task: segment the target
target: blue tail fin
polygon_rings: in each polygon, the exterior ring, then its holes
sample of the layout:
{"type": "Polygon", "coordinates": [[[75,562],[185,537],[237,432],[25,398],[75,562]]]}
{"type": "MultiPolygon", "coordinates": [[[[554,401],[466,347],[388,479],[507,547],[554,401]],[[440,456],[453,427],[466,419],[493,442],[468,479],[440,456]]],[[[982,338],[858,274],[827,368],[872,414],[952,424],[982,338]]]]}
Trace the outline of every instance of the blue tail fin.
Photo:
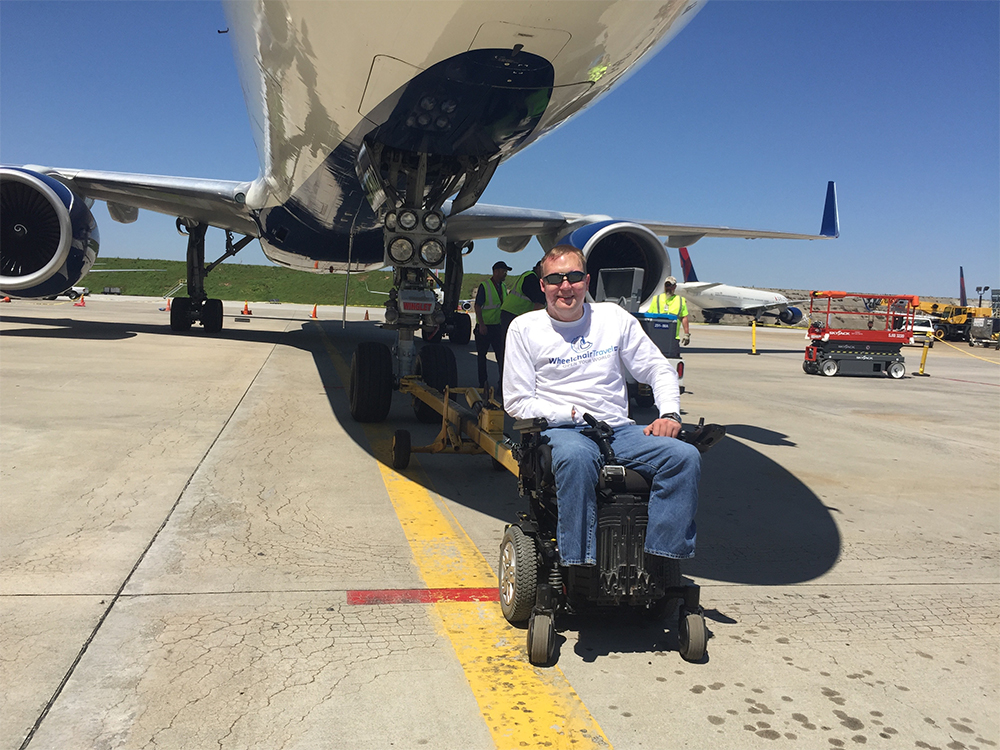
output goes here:
{"type": "Polygon", "coordinates": [[[962,266],[960,266],[960,305],[964,307],[968,305],[964,277],[964,271],[962,266]]]}
{"type": "Polygon", "coordinates": [[[829,181],[828,186],[823,217],[821,225],[820,235],[828,237],[839,237],[839,215],[837,202],[835,182],[829,181]]]}
{"type": "Polygon", "coordinates": [[[698,280],[690,256],[686,247],[681,247],[679,250],[680,259],[683,272],[683,278],[684,282],[697,282],[698,280]]]}

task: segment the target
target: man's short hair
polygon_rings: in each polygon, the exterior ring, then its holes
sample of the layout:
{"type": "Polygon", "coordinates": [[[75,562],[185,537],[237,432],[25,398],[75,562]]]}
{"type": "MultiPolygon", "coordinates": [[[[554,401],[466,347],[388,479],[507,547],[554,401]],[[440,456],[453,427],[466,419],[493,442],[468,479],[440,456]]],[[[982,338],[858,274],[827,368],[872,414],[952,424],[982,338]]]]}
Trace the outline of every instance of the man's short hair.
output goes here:
{"type": "Polygon", "coordinates": [[[578,258],[581,265],[581,270],[587,272],[586,258],[581,250],[571,245],[566,244],[562,245],[558,245],[552,248],[546,253],[541,262],[544,270],[544,265],[551,260],[554,260],[563,256],[573,254],[578,258]]]}

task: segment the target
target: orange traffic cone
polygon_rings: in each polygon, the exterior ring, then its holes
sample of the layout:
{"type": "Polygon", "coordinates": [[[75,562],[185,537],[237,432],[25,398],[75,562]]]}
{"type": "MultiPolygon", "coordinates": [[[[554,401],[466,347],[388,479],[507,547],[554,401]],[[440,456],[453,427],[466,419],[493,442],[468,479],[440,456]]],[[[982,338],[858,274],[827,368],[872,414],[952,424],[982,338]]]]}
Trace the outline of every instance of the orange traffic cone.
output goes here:
{"type": "Polygon", "coordinates": [[[252,315],[252,313],[249,308],[248,305],[248,301],[245,301],[245,304],[242,313],[244,315],[252,315]]]}
{"type": "Polygon", "coordinates": [[[312,312],[310,317],[313,319],[317,319],[317,305],[314,305],[312,312]]]}
{"type": "Polygon", "coordinates": [[[365,321],[369,321],[370,320],[368,311],[367,308],[365,312],[364,319],[365,321]]]}
{"type": "Polygon", "coordinates": [[[74,306],[83,307],[87,306],[86,305],[85,300],[85,296],[81,295],[79,299],[79,300],[74,303],[74,306]]]}
{"type": "Polygon", "coordinates": [[[167,298],[167,302],[165,310],[169,312],[171,309],[171,298],[167,298]]]}
{"type": "Polygon", "coordinates": [[[2,300],[3,303],[9,303],[12,301],[11,300],[9,296],[5,296],[2,300]]]}

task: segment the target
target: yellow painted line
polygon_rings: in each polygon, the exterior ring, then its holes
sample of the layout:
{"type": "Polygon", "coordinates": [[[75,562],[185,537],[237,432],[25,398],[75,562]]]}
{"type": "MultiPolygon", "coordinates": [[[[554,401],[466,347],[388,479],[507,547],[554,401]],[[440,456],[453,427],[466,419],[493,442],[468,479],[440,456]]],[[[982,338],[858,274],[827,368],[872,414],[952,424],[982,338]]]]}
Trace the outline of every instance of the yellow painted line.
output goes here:
{"type": "MultiPolygon", "coordinates": [[[[438,602],[432,606],[440,622],[441,632],[449,638],[496,746],[503,750],[519,748],[611,748],[610,742],[558,667],[536,668],[527,661],[525,632],[508,625],[496,602],[438,602]]],[[[430,484],[413,457],[405,476],[391,468],[391,429],[384,425],[363,425],[387,490],[411,548],[415,564],[427,588],[477,588],[497,585],[495,572],[447,507],[425,488],[430,484]]],[[[319,325],[322,340],[345,388],[349,383],[349,367],[319,325]]]]}

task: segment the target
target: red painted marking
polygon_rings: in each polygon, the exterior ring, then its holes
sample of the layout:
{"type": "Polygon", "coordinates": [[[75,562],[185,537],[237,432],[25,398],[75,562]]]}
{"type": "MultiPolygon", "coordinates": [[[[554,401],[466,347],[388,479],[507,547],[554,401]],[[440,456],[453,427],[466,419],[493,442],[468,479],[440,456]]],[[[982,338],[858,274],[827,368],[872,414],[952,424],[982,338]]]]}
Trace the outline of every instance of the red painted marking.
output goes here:
{"type": "Polygon", "coordinates": [[[430,603],[445,601],[467,602],[472,601],[498,601],[498,590],[495,586],[488,588],[409,589],[361,590],[352,590],[347,592],[347,603],[352,605],[430,603]]]}

